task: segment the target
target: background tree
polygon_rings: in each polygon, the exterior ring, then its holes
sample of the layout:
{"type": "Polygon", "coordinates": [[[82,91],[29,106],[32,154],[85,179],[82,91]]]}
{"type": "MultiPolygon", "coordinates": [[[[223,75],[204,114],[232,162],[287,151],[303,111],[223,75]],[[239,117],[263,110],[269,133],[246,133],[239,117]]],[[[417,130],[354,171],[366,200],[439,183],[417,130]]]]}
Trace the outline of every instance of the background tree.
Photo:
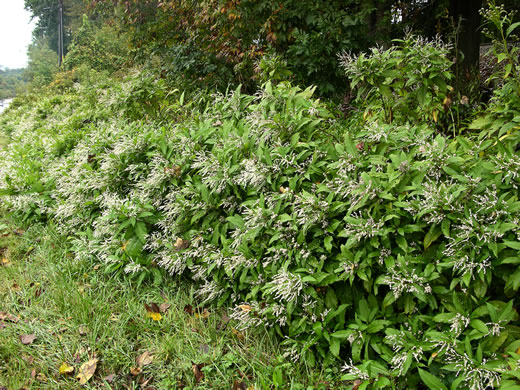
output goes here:
{"type": "MultiPolygon", "coordinates": [[[[31,12],[32,18],[37,18],[37,23],[33,33],[35,39],[46,41],[50,49],[58,53],[58,0],[25,0],[25,9],[31,12]]],[[[74,34],[81,25],[81,15],[87,11],[87,7],[83,0],[63,0],[64,10],[63,20],[64,22],[64,53],[66,54],[74,34]]]]}

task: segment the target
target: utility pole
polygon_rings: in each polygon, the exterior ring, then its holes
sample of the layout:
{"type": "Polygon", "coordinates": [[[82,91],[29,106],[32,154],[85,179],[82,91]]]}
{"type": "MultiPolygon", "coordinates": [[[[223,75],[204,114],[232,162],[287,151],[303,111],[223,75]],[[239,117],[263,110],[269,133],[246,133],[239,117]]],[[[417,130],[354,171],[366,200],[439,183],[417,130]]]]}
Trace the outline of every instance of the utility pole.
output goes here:
{"type": "Polygon", "coordinates": [[[58,16],[59,20],[58,37],[58,46],[59,66],[61,67],[63,59],[64,53],[64,41],[63,36],[64,32],[63,19],[63,0],[58,0],[58,16]]]}

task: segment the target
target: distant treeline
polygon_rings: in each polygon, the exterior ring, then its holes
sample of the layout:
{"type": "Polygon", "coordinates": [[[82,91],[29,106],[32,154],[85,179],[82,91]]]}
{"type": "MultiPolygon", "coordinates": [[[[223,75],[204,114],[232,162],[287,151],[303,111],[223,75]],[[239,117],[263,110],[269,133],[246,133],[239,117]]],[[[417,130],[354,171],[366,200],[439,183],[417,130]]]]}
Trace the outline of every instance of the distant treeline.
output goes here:
{"type": "Polygon", "coordinates": [[[0,69],[0,100],[3,99],[14,97],[20,89],[24,86],[25,82],[24,78],[23,69],[0,69]]]}

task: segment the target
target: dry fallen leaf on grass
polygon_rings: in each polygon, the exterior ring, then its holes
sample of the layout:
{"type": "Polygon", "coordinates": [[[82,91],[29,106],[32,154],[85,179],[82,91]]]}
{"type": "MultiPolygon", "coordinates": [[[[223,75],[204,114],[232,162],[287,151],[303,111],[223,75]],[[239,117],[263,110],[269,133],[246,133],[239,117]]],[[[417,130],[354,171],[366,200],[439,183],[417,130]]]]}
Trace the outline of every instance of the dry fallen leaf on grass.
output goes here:
{"type": "Polygon", "coordinates": [[[238,380],[235,380],[233,386],[231,390],[248,390],[247,385],[245,382],[242,382],[238,380]]]}
{"type": "Polygon", "coordinates": [[[204,377],[204,373],[200,370],[204,367],[204,364],[196,364],[192,362],[192,367],[196,382],[197,383],[199,383],[202,378],[204,377]]]}
{"type": "Polygon", "coordinates": [[[210,315],[210,313],[205,307],[202,312],[196,312],[195,314],[195,318],[199,318],[204,319],[208,318],[210,315]]]}
{"type": "Polygon", "coordinates": [[[159,309],[161,313],[166,313],[171,306],[171,304],[167,303],[163,303],[159,305],[159,309]]]}
{"type": "Polygon", "coordinates": [[[138,366],[139,367],[143,367],[152,363],[154,358],[147,350],[137,357],[136,362],[138,366]]]}
{"type": "Polygon", "coordinates": [[[112,383],[114,380],[116,375],[112,373],[113,374],[109,374],[102,379],[109,383],[112,383]]]}
{"type": "Polygon", "coordinates": [[[96,370],[97,366],[98,359],[91,359],[85,363],[80,367],[78,375],[76,377],[79,381],[80,384],[86,384],[94,374],[96,370]]]}
{"type": "Polygon", "coordinates": [[[11,322],[16,323],[19,321],[19,318],[9,313],[5,312],[0,312],[0,321],[7,321],[11,322]]]}
{"type": "Polygon", "coordinates": [[[236,335],[239,340],[243,341],[245,337],[243,333],[235,329],[232,329],[232,333],[236,335]]]}
{"type": "Polygon", "coordinates": [[[3,257],[0,262],[1,262],[2,267],[3,266],[7,266],[11,264],[10,263],[9,259],[8,259],[5,257],[3,257]]]}
{"type": "Polygon", "coordinates": [[[36,336],[33,332],[33,334],[30,334],[22,335],[19,337],[22,344],[27,345],[32,344],[36,338],[36,336]]]}
{"type": "Polygon", "coordinates": [[[59,374],[64,375],[72,374],[74,372],[74,368],[75,367],[71,366],[65,362],[63,362],[59,368],[59,374]]]}
{"type": "Polygon", "coordinates": [[[131,367],[130,369],[130,373],[132,376],[136,376],[140,374],[142,370],[140,367],[131,367]]]}

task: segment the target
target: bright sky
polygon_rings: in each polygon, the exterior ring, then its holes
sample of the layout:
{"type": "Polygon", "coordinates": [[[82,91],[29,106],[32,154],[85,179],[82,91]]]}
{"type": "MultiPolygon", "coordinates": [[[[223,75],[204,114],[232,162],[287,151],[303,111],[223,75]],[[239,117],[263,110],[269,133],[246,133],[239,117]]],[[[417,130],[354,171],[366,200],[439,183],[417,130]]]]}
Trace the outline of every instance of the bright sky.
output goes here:
{"type": "Polygon", "coordinates": [[[24,0],[0,0],[0,67],[17,68],[21,68],[27,66],[27,47],[31,41],[33,29],[36,21],[30,22],[30,13],[24,9],[24,0]]]}

